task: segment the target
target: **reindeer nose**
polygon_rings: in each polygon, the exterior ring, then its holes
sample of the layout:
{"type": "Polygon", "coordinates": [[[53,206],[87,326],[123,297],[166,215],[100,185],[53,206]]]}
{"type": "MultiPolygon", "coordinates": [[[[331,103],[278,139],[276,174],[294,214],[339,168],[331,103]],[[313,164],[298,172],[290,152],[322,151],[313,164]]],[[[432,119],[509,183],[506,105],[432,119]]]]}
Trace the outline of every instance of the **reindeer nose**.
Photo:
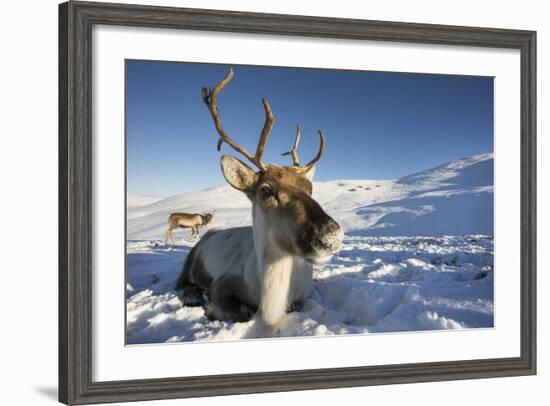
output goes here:
{"type": "Polygon", "coordinates": [[[331,218],[329,217],[327,221],[321,228],[318,232],[316,236],[316,241],[320,248],[324,249],[331,252],[335,252],[340,249],[343,238],[343,232],[339,224],[331,218]]]}

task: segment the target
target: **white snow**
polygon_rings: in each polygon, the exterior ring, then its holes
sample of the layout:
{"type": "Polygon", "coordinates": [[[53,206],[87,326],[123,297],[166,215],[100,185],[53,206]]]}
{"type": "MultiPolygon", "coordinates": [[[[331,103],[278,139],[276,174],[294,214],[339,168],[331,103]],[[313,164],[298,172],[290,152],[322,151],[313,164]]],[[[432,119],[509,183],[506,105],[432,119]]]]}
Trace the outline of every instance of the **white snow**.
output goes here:
{"type": "Polygon", "coordinates": [[[162,197],[155,196],[141,195],[131,194],[127,194],[127,199],[126,204],[127,208],[135,208],[145,206],[153,203],[162,199],[162,197]]]}
{"type": "Polygon", "coordinates": [[[493,327],[493,154],[483,154],[456,161],[397,180],[343,180],[314,183],[314,196],[324,209],[343,226],[346,235],[342,249],[329,264],[314,271],[314,292],[299,312],[290,313],[285,325],[278,331],[267,331],[256,318],[246,323],[211,322],[206,319],[202,308],[182,307],[172,289],[187,254],[195,243],[184,241],[189,235],[180,231],[178,243],[173,247],[163,244],[168,215],[174,211],[215,212],[211,227],[230,227],[251,224],[250,204],[243,194],[226,185],[147,202],[134,197],[127,208],[127,340],[129,344],[180,341],[230,340],[253,337],[319,335],[461,328],[493,327]]]}

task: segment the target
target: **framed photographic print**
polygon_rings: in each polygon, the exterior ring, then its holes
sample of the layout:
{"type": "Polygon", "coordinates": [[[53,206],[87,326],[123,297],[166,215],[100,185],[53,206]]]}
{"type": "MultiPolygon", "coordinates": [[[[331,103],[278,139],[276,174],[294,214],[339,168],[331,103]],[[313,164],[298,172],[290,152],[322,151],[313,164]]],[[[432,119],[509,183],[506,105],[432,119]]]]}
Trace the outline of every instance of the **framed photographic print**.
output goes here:
{"type": "Polygon", "coordinates": [[[142,400],[536,374],[535,83],[536,79],[535,32],[525,31],[68,1],[59,7],[60,293],[59,372],[60,402],[73,404],[142,400]]]}

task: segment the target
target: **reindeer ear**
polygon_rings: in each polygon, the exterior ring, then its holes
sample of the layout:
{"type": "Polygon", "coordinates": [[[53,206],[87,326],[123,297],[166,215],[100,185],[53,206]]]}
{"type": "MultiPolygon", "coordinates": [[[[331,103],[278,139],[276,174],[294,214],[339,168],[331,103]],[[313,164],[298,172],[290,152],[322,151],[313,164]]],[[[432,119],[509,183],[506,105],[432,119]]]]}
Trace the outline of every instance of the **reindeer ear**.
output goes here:
{"type": "Polygon", "coordinates": [[[301,172],[302,176],[303,176],[311,182],[313,181],[313,178],[316,170],[316,166],[314,165],[312,165],[312,166],[304,168],[305,169],[301,172]]]}
{"type": "Polygon", "coordinates": [[[257,182],[257,175],[254,170],[235,157],[227,155],[221,157],[221,166],[223,174],[228,183],[235,188],[246,193],[250,192],[257,182]]]}

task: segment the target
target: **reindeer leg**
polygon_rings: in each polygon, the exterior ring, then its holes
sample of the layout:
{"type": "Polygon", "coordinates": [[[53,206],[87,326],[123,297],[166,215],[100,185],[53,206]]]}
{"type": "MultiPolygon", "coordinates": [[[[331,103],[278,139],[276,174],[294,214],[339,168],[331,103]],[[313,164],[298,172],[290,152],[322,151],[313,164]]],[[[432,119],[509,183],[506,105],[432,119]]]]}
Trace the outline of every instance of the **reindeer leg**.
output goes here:
{"type": "Polygon", "coordinates": [[[173,244],[173,230],[171,226],[170,226],[166,234],[166,244],[173,244]]]}
{"type": "Polygon", "coordinates": [[[242,279],[235,275],[225,274],[213,282],[210,289],[210,301],[205,309],[206,316],[211,320],[217,320],[239,322],[246,322],[251,319],[255,312],[253,308],[242,301],[243,294],[245,287],[242,279]]]}

